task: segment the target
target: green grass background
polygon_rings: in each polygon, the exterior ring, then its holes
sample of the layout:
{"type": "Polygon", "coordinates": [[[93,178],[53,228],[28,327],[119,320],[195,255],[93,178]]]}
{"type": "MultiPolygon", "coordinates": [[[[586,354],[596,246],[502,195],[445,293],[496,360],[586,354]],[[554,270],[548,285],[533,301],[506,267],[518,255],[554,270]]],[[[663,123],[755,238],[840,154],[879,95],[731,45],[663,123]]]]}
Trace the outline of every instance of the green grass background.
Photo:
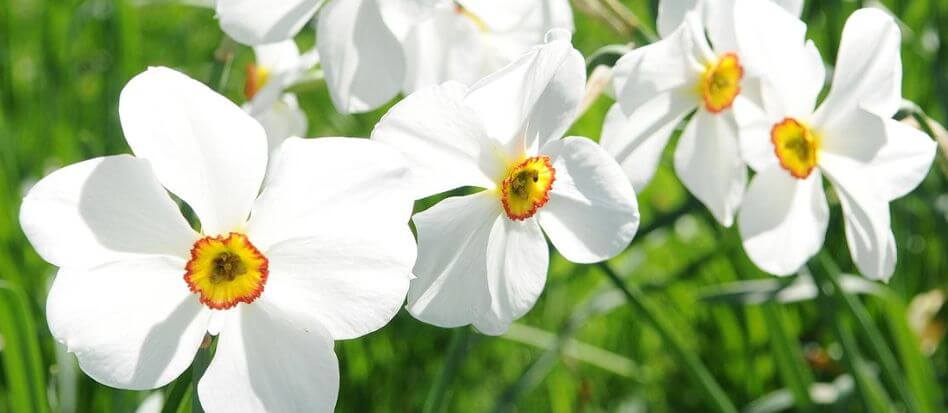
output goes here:
{"type": "MultiPolygon", "coordinates": [[[[127,0],[0,0],[0,324],[0,411],[132,412],[149,393],[112,389],[88,379],[49,334],[44,316],[45,296],[55,270],[36,255],[20,230],[17,218],[20,200],[31,184],[55,168],[96,156],[127,153],[117,114],[118,95],[126,81],[150,65],[171,66],[207,83],[219,78],[214,56],[223,36],[210,10],[163,2],[139,5],[127,0]]],[[[817,408],[840,411],[879,411],[865,400],[878,400],[882,410],[907,408],[897,388],[904,385],[919,399],[920,411],[943,411],[948,360],[943,343],[930,355],[921,353],[905,322],[905,307],[917,294],[946,287],[948,272],[948,202],[944,155],[940,153],[928,177],[914,193],[892,203],[892,221],[898,244],[898,267],[892,281],[875,293],[859,297],[902,373],[897,383],[880,376],[879,360],[869,344],[872,335],[852,317],[814,300],[761,305],[743,303],[732,295],[714,301],[705,298],[730,282],[773,278],[754,270],[745,257],[735,230],[718,227],[702,208],[688,208],[693,202],[670,170],[670,149],[656,179],[639,194],[644,227],[659,226],[610,263],[623,278],[643,289],[689,350],[699,357],[738,408],[756,408],[751,403],[788,387],[788,370],[819,382],[846,381],[850,370],[833,323],[854,337],[856,351],[874,397],[844,388],[837,402],[817,408]]],[[[446,390],[445,411],[488,411],[511,399],[517,411],[656,412],[707,411],[711,409],[653,326],[623,300],[597,267],[573,265],[554,253],[546,288],[535,308],[505,337],[466,336],[460,344],[466,349],[446,390]]],[[[422,324],[402,310],[388,327],[360,339],[336,342],[342,377],[337,411],[420,411],[439,376],[452,340],[452,331],[422,324]]],[[[903,23],[904,95],[938,121],[948,120],[948,2],[941,0],[892,0],[883,2],[903,23]]],[[[335,112],[322,86],[299,95],[310,119],[309,136],[367,136],[383,111],[346,117],[335,112]]],[[[845,18],[864,2],[808,1],[804,14],[810,34],[831,66],[845,18]]],[[[613,29],[588,8],[576,9],[575,46],[587,56],[603,45],[632,42],[633,33],[613,29]]],[[[844,272],[856,272],[846,247],[838,203],[830,196],[833,213],[824,248],[844,272]]],[[[240,103],[244,66],[253,58],[249,48],[237,47],[234,61],[223,82],[223,93],[240,103]]],[[[602,96],[570,132],[597,139],[610,99],[602,96]]],[[[652,25],[656,1],[623,0],[647,27],[652,25]]],[[[306,29],[297,39],[303,49],[313,45],[313,29],[306,29]]]]}

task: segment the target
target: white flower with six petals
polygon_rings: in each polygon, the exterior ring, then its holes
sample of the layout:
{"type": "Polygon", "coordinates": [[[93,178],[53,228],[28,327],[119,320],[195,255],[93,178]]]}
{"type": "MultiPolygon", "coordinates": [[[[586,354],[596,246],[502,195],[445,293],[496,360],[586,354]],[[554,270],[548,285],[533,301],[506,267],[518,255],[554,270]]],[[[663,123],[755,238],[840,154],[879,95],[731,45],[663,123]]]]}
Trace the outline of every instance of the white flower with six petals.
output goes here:
{"type": "MultiPolygon", "coordinates": [[[[746,48],[746,61],[774,74],[761,87],[763,107],[739,104],[735,109],[741,128],[742,154],[757,174],[752,180],[738,216],[738,225],[747,254],[760,268],[778,275],[792,274],[821,249],[829,219],[829,211],[821,177],[826,177],[841,202],[847,242],[855,264],[862,274],[873,279],[888,280],[894,271],[896,258],[895,242],[890,225],[889,203],[914,189],[927,174],[935,154],[935,143],[920,131],[892,118],[901,103],[900,30],[893,19],[878,9],[861,9],[852,14],[845,24],[831,88],[819,107],[814,110],[825,76],[822,61],[814,46],[775,48],[763,46],[774,43],[801,45],[806,26],[790,29],[752,23],[740,27],[744,38],[757,39],[760,44],[746,48]]],[[[757,5],[738,12],[756,16],[778,12],[772,7],[757,5]]]]}
{"type": "Polygon", "coordinates": [[[408,311],[422,321],[446,328],[472,324],[483,333],[502,334],[513,320],[522,316],[534,305],[546,282],[549,254],[543,232],[566,259],[580,263],[598,262],[615,256],[629,244],[639,225],[635,193],[616,162],[594,142],[582,137],[561,138],[573,120],[584,90],[585,66],[581,55],[570,45],[568,31],[551,31],[548,42],[469,88],[455,81],[418,91],[393,107],[372,132],[372,139],[389,143],[408,157],[418,198],[465,186],[484,188],[481,192],[444,200],[413,218],[418,233],[419,253],[408,298],[408,311]]]}
{"type": "Polygon", "coordinates": [[[152,68],[130,80],[120,96],[120,116],[125,136],[135,155],[105,156],[65,167],[40,180],[23,200],[20,217],[25,234],[43,258],[60,268],[47,299],[47,316],[52,335],[77,356],[82,370],[108,386],[130,389],[158,388],[172,381],[190,365],[207,332],[219,335],[215,354],[197,388],[202,406],[209,412],[332,411],[340,382],[332,340],[359,337],[387,324],[404,302],[417,247],[407,224],[413,201],[405,183],[408,171],[400,154],[378,142],[350,138],[289,139],[269,161],[264,129],[236,105],[184,75],[166,68],[152,68]],[[168,192],[185,201],[200,221],[200,232],[193,230],[168,192]]]}

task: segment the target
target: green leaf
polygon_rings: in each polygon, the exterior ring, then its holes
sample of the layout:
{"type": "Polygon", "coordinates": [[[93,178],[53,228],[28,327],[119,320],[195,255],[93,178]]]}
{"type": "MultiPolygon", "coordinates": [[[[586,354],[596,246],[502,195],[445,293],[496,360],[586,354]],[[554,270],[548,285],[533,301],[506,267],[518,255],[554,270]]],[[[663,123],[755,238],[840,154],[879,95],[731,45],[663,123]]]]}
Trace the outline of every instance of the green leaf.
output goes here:
{"type": "Polygon", "coordinates": [[[33,412],[42,413],[50,411],[46,394],[45,370],[41,355],[36,328],[27,298],[20,288],[4,281],[0,281],[0,333],[5,341],[2,356],[5,375],[9,390],[8,396],[13,412],[33,412]]]}

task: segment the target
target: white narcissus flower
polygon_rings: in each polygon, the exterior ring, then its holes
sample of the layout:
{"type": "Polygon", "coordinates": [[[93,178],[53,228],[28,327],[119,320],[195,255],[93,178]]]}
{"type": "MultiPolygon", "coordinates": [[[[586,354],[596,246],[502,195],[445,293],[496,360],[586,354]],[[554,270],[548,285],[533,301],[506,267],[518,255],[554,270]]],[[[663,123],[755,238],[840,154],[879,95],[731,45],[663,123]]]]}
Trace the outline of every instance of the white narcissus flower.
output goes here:
{"type": "Polygon", "coordinates": [[[298,48],[293,40],[286,40],[281,42],[254,47],[255,61],[247,66],[244,94],[248,101],[242,107],[262,124],[266,132],[271,154],[286,139],[293,136],[299,137],[305,136],[308,125],[306,115],[299,106],[295,95],[283,92],[305,76],[306,72],[313,68],[319,61],[318,51],[314,50],[301,55],[298,48]]]}
{"type": "Polygon", "coordinates": [[[408,159],[419,198],[467,185],[486,189],[472,195],[448,198],[414,217],[419,243],[419,255],[408,297],[408,310],[418,319],[444,328],[472,324],[483,333],[499,335],[534,305],[546,282],[549,254],[543,232],[566,259],[580,263],[598,262],[615,256],[629,244],[638,227],[637,203],[633,189],[615,161],[593,141],[580,137],[561,138],[573,120],[584,90],[585,66],[582,57],[570,44],[568,31],[552,31],[548,42],[469,88],[454,81],[416,92],[394,106],[375,128],[371,137],[400,149],[408,159]]]}
{"type": "Polygon", "coordinates": [[[264,182],[268,159],[266,139],[262,127],[236,105],[184,75],[166,68],[153,68],[133,78],[120,95],[120,116],[125,136],[135,155],[105,156],[65,167],[37,182],[21,204],[20,220],[25,234],[43,258],[60,268],[47,300],[47,316],[52,335],[78,357],[80,368],[97,381],[121,389],[150,389],[166,385],[189,367],[206,333],[219,334],[215,354],[198,386],[198,397],[207,412],[332,411],[340,380],[332,340],[358,337],[384,326],[404,303],[415,255],[415,244],[407,223],[414,203],[405,182],[409,173],[400,154],[380,143],[348,138],[288,139],[270,160],[271,166],[264,182]],[[200,231],[193,230],[168,192],[185,201],[200,221],[200,231]]]}
{"type": "Polygon", "coordinates": [[[532,46],[542,43],[545,32],[556,27],[572,30],[572,14],[567,0],[515,0],[500,2],[481,0],[335,0],[291,0],[274,3],[266,0],[218,0],[217,11],[223,30],[240,42],[252,45],[274,42],[290,38],[317,13],[317,42],[330,95],[337,109],[344,113],[366,112],[379,107],[402,91],[408,92],[449,80],[456,80],[468,85],[509,62],[532,46]]]}
{"type": "MultiPolygon", "coordinates": [[[[743,61],[740,39],[736,39],[734,10],[746,6],[746,1],[710,3],[700,10],[681,9],[684,21],[660,41],[631,51],[615,64],[613,86],[617,101],[607,114],[600,143],[619,161],[635,188],[643,188],[655,173],[663,151],[678,124],[690,113],[695,112],[685,126],[674,154],[674,168],[683,185],[708,208],[722,225],[730,227],[742,199],[747,182],[747,168],[740,155],[737,128],[731,108],[735,101],[750,99],[756,101],[755,84],[768,74],[746,66],[743,61]]],[[[753,16],[775,27],[803,26],[801,22],[787,12],[776,15],[753,16]]],[[[784,45],[774,44],[769,47],[780,48],[784,45]]]]}
{"type": "MultiPolygon", "coordinates": [[[[823,64],[815,48],[770,48],[768,38],[797,35],[749,20],[746,25],[739,25],[740,37],[758,40],[758,45],[746,49],[747,62],[775,74],[761,88],[764,104],[761,109],[741,104],[735,108],[742,131],[742,151],[748,163],[756,172],[738,216],[738,224],[746,252],[759,267],[774,274],[783,275],[795,272],[821,248],[828,225],[829,211],[821,177],[826,176],[842,204],[846,237],[854,262],[862,274],[873,279],[888,280],[894,270],[896,258],[895,241],[890,227],[889,202],[914,189],[925,176],[933,160],[936,144],[921,132],[892,118],[901,103],[900,31],[895,21],[879,9],[863,9],[855,12],[845,23],[831,89],[818,108],[814,109],[825,78],[823,64]]],[[[756,16],[777,11],[759,4],[737,12],[756,16]]]]}

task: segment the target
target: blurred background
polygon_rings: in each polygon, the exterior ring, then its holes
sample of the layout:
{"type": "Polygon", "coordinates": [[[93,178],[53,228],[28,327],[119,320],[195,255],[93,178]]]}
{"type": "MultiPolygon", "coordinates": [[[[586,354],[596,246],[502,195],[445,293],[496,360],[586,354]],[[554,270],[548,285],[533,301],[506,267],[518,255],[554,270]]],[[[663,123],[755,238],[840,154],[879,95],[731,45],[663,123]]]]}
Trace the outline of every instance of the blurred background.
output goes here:
{"type": "MultiPolygon", "coordinates": [[[[609,263],[618,276],[648,300],[650,315],[629,304],[599,267],[574,265],[553,254],[547,286],[536,307],[501,338],[454,332],[420,323],[403,311],[386,328],[360,339],[336,342],[342,377],[337,411],[435,411],[672,412],[713,410],[712,404],[648,317],[657,315],[688,353],[701,361],[737,410],[753,412],[788,411],[945,411],[948,358],[944,341],[948,271],[948,163],[943,145],[926,180],[910,195],[891,203],[892,223],[898,246],[898,267],[890,283],[884,285],[845,275],[856,272],[846,245],[838,201],[829,194],[833,214],[822,254],[810,264],[814,274],[778,279],[757,271],[742,251],[736,229],[721,228],[684,190],[671,169],[671,147],[655,180],[639,194],[643,225],[631,248],[609,263]],[[826,288],[812,279],[836,279],[836,288],[826,288]]],[[[155,411],[170,397],[183,412],[190,409],[189,373],[179,383],[151,392],[116,390],[96,383],[79,370],[74,357],[51,337],[44,318],[45,298],[55,270],[36,255],[18,226],[20,199],[34,182],[56,168],[92,157],[129,152],[119,124],[117,102],[124,83],[150,65],[169,65],[213,86],[238,103],[243,103],[244,68],[253,58],[252,50],[225,40],[211,10],[167,1],[99,0],[0,0],[0,412],[133,412],[148,398],[155,411]]],[[[936,122],[948,120],[948,0],[891,0],[880,3],[857,1],[808,1],[802,16],[828,64],[833,64],[845,18],[858,7],[881,5],[902,22],[903,95],[921,109],[902,113],[907,122],[924,122],[926,131],[946,135],[936,122]]],[[[640,41],[653,28],[656,0],[574,0],[575,46],[595,64],[611,64],[616,56],[597,52],[601,47],[640,41]]],[[[343,116],[334,111],[325,88],[318,84],[298,94],[309,116],[309,136],[367,136],[386,108],[365,115],[343,116]]],[[[569,133],[597,139],[611,99],[602,95],[569,133]]],[[[313,46],[314,32],[309,27],[296,39],[303,51],[313,46]]]]}

